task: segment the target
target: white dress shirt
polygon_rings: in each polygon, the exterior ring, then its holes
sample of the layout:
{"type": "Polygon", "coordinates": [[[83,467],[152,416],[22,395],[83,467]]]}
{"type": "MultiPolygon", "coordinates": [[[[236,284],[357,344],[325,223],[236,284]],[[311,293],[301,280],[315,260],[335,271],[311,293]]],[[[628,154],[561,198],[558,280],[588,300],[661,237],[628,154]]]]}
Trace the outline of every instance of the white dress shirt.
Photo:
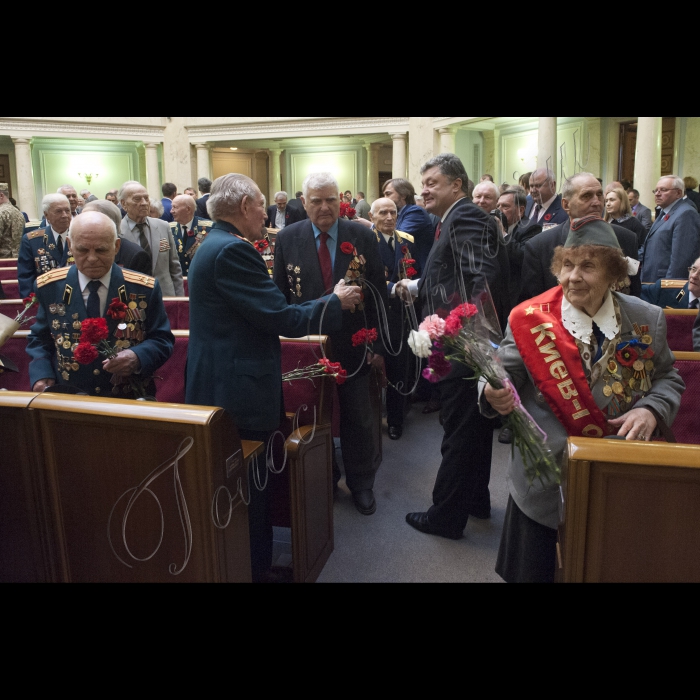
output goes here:
{"type": "Polygon", "coordinates": [[[286,227],[286,207],[285,210],[281,212],[278,208],[276,214],[275,228],[281,230],[286,227]]]}
{"type": "MultiPolygon", "coordinates": [[[[102,284],[102,285],[98,291],[98,295],[100,299],[100,313],[101,317],[104,317],[107,307],[109,288],[111,281],[112,271],[111,269],[104,277],[99,280],[102,284]]],[[[90,282],[94,281],[78,270],[79,282],[86,310],[90,293],[88,286],[90,282]]]]}

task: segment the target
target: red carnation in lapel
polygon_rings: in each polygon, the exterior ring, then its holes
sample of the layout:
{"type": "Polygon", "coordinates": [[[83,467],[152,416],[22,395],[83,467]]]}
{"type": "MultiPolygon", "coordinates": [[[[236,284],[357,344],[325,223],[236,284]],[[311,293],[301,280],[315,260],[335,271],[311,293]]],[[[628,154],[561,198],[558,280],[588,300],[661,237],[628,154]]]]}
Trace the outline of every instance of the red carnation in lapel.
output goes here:
{"type": "Polygon", "coordinates": [[[353,245],[353,244],[347,242],[342,244],[341,245],[341,250],[344,254],[348,255],[352,255],[355,253],[355,249],[353,245]]]}
{"type": "Polygon", "coordinates": [[[125,320],[127,315],[128,309],[127,305],[122,302],[117,298],[112,300],[107,312],[107,316],[112,319],[120,322],[125,320]]]}

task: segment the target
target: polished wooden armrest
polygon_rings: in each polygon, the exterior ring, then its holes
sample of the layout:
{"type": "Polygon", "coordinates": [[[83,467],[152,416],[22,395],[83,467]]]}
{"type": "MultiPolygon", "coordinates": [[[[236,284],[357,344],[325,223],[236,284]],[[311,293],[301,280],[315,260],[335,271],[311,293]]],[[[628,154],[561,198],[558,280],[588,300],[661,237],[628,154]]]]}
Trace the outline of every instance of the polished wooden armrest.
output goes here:
{"type": "Polygon", "coordinates": [[[251,460],[255,459],[263,453],[265,447],[263,443],[243,440],[241,442],[243,451],[244,461],[248,465],[251,460]]]}

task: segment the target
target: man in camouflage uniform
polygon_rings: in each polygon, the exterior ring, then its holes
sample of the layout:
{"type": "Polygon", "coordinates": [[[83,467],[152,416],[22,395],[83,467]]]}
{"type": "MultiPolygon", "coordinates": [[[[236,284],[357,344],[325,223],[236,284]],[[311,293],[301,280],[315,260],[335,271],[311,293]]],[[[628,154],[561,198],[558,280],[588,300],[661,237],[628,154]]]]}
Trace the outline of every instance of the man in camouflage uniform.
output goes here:
{"type": "Polygon", "coordinates": [[[8,185],[4,183],[0,183],[0,258],[12,258],[17,256],[25,226],[24,218],[19,210],[11,204],[9,197],[9,189],[8,185]]]}

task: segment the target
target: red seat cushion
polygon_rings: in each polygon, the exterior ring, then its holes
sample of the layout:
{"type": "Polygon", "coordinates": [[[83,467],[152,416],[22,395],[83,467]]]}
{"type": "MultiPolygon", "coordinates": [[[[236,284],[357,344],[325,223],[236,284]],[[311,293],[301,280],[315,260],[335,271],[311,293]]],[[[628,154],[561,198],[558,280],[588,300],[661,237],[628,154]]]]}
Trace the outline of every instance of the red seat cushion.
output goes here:
{"type": "Polygon", "coordinates": [[[0,280],[12,280],[16,281],[18,276],[16,268],[8,267],[0,267],[0,280]]]}
{"type": "Polygon", "coordinates": [[[11,267],[16,268],[18,263],[18,259],[0,259],[0,268],[4,268],[11,267]]]}
{"type": "Polygon", "coordinates": [[[19,290],[19,285],[18,281],[14,280],[12,281],[1,281],[4,292],[7,299],[20,299],[19,290]]]}
{"type": "Polygon", "coordinates": [[[679,443],[700,445],[700,423],[697,418],[697,410],[700,400],[700,361],[680,360],[674,365],[687,385],[686,391],[683,396],[679,413],[673,426],[674,435],[679,443]]]}
{"type": "Polygon", "coordinates": [[[696,315],[679,315],[667,314],[666,318],[668,326],[668,344],[672,351],[677,352],[693,352],[693,341],[692,339],[693,327],[696,320],[696,315]]]}
{"type": "Polygon", "coordinates": [[[26,351],[27,343],[26,338],[10,338],[0,350],[1,354],[14,362],[19,369],[19,373],[5,372],[0,375],[0,388],[12,391],[21,391],[26,392],[31,391],[29,376],[29,370],[30,358],[26,351]]]}
{"type": "Polygon", "coordinates": [[[162,403],[173,403],[184,404],[186,395],[185,372],[189,338],[176,338],[174,351],[172,356],[168,362],[156,372],[157,400],[162,403]]]}

